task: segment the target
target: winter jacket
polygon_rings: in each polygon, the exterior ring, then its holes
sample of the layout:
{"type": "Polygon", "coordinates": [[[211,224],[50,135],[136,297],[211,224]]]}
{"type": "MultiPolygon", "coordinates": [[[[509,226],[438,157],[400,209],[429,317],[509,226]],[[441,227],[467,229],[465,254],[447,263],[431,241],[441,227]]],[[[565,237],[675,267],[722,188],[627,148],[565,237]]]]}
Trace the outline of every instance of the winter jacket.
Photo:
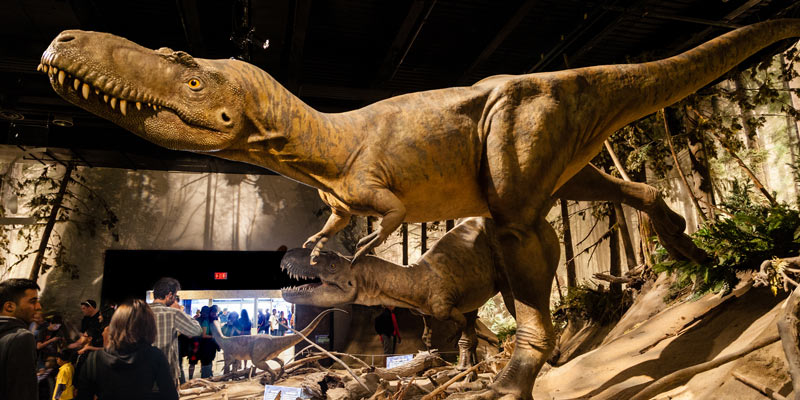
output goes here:
{"type": "Polygon", "coordinates": [[[36,348],[34,335],[28,329],[28,324],[17,318],[0,316],[0,400],[38,400],[38,388],[36,374],[36,348]]]}
{"type": "Polygon", "coordinates": [[[89,354],[85,363],[81,365],[76,386],[78,393],[77,400],[92,400],[96,394],[99,400],[178,400],[178,395],[167,360],[163,353],[157,347],[143,343],[125,352],[110,350],[94,351],[89,354]]]}

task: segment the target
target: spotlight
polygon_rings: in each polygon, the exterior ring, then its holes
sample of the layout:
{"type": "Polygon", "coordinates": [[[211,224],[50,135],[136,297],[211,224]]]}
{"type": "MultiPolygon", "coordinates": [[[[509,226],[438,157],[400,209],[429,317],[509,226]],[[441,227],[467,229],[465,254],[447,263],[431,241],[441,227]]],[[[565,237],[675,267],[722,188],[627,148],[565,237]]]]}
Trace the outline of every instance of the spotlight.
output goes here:
{"type": "Polygon", "coordinates": [[[74,126],[73,120],[71,116],[67,115],[55,115],[53,118],[52,123],[57,126],[64,127],[70,127],[74,126]]]}
{"type": "Polygon", "coordinates": [[[6,110],[0,109],[0,119],[15,121],[23,120],[24,119],[24,115],[18,112],[10,110],[6,110]]]}

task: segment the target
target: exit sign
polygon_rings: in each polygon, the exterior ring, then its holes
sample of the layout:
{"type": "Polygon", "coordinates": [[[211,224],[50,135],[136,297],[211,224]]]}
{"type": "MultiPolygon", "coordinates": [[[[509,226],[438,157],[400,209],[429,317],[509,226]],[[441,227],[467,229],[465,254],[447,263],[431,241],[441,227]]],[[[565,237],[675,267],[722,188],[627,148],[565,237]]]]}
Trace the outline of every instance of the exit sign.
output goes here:
{"type": "Polygon", "coordinates": [[[227,280],[228,276],[228,273],[226,272],[215,272],[214,275],[214,279],[217,280],[227,280]]]}

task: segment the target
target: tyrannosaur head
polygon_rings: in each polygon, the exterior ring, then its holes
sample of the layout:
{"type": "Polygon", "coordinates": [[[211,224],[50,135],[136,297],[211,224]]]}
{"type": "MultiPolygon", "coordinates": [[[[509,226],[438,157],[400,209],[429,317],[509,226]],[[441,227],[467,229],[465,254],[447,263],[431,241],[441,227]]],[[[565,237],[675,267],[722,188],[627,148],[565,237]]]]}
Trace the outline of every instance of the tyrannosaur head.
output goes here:
{"type": "Polygon", "coordinates": [[[286,301],[297,304],[310,305],[321,307],[327,307],[352,303],[357,297],[357,283],[353,268],[351,264],[351,259],[334,252],[322,251],[318,257],[315,265],[310,265],[310,257],[311,249],[299,248],[287,251],[281,262],[281,268],[289,273],[293,278],[308,279],[319,279],[319,282],[311,283],[296,287],[282,289],[282,296],[286,301]]]}
{"type": "Polygon", "coordinates": [[[174,149],[194,151],[213,151],[227,148],[240,136],[246,123],[243,104],[244,92],[232,71],[245,63],[233,60],[216,60],[196,59],[184,52],[163,48],[156,50],[148,49],[121,37],[106,33],[69,30],[58,35],[43,54],[39,69],[48,74],[53,89],[66,100],[159,145],[174,149]]]}

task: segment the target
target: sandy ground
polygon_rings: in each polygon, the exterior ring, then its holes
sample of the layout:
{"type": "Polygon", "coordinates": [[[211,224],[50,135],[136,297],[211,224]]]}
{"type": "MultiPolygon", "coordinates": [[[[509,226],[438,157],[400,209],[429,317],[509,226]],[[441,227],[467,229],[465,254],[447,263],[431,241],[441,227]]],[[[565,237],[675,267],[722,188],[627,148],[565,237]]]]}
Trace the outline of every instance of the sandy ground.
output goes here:
{"type": "MultiPolygon", "coordinates": [[[[775,297],[766,288],[751,288],[741,285],[729,296],[709,295],[695,301],[683,301],[665,308],[651,317],[631,326],[617,337],[559,367],[543,370],[536,382],[533,395],[537,399],[628,399],[652,381],[675,371],[742,349],[763,335],[776,332],[776,316],[786,296],[775,297]]],[[[707,372],[699,374],[655,397],[659,399],[765,399],[764,395],[736,380],[730,372],[737,371],[767,385],[785,397],[792,389],[780,343],[775,343],[739,359],[707,372]]]]}

